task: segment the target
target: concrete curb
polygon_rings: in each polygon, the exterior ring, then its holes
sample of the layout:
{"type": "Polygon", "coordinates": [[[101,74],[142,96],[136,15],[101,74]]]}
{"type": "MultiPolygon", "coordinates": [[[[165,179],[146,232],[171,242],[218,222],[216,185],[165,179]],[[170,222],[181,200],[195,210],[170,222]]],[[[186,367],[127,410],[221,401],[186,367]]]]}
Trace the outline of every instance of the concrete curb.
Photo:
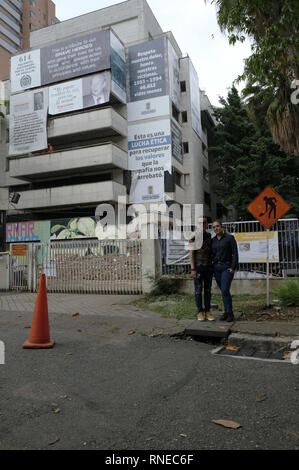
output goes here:
{"type": "Polygon", "coordinates": [[[237,333],[232,333],[228,338],[228,343],[234,346],[240,347],[246,349],[254,349],[260,351],[275,352],[283,348],[289,349],[291,344],[297,337],[283,337],[285,338],[278,337],[274,337],[258,335],[241,334],[237,333]]]}

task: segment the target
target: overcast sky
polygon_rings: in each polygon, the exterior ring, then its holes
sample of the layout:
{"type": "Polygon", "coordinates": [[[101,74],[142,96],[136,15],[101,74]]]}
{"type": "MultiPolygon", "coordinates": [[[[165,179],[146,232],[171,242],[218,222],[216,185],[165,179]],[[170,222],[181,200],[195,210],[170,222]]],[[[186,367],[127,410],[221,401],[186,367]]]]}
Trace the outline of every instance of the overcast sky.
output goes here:
{"type": "MultiPolygon", "coordinates": [[[[147,1],[164,32],[171,31],[183,53],[188,53],[198,73],[200,88],[206,91],[213,105],[218,105],[218,96],[226,97],[228,88],[232,85],[233,80],[243,71],[243,60],[251,54],[249,41],[230,47],[226,36],[221,32],[217,23],[215,6],[203,0],[147,0],[147,1]]],[[[119,3],[119,0],[85,0],[81,1],[67,0],[54,0],[56,7],[56,16],[61,21],[119,3]]]]}

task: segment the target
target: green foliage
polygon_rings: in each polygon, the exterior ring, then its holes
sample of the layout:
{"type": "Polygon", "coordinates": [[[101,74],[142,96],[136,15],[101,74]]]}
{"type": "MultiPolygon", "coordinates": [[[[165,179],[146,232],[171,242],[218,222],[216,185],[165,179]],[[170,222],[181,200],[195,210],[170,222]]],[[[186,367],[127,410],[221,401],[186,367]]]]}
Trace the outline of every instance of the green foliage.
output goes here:
{"type": "Polygon", "coordinates": [[[298,106],[291,106],[291,95],[293,91],[291,87],[292,81],[299,78],[299,4],[298,0],[209,0],[216,5],[219,25],[222,31],[227,31],[229,43],[234,44],[238,41],[244,42],[245,35],[252,39],[252,55],[245,60],[245,65],[243,74],[237,78],[238,82],[245,80],[247,84],[245,91],[248,103],[256,102],[256,94],[265,101],[270,100],[267,106],[271,105],[271,100],[276,102],[269,111],[267,123],[274,139],[285,151],[299,155],[299,115],[298,106]]]}
{"type": "Polygon", "coordinates": [[[171,295],[177,293],[179,287],[180,281],[181,283],[180,279],[164,277],[159,274],[154,275],[148,274],[147,277],[150,281],[152,285],[152,289],[150,293],[150,297],[151,296],[171,295]]]}
{"type": "Polygon", "coordinates": [[[288,280],[285,285],[275,291],[274,293],[280,301],[282,305],[289,307],[294,306],[299,306],[299,278],[294,279],[296,280],[288,280]]]}
{"type": "Polygon", "coordinates": [[[292,206],[288,216],[299,216],[299,160],[292,155],[284,153],[274,142],[265,122],[265,114],[268,103],[266,99],[255,102],[255,109],[254,118],[252,118],[252,108],[248,108],[240,97],[236,88],[232,87],[226,100],[221,97],[220,102],[223,107],[214,109],[216,118],[219,124],[216,128],[209,151],[214,163],[214,172],[219,183],[214,188],[215,193],[222,198],[225,205],[233,205],[237,211],[239,217],[243,219],[251,218],[247,208],[248,204],[263,190],[270,185],[292,206]]]}

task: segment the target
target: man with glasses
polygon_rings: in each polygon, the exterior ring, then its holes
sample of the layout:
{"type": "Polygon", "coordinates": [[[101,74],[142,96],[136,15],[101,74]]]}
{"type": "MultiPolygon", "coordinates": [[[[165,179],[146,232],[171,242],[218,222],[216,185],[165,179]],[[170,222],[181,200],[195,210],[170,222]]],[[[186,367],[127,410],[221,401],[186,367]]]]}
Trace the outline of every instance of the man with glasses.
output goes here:
{"type": "Polygon", "coordinates": [[[190,248],[191,274],[194,280],[195,296],[195,300],[197,308],[197,319],[200,321],[205,321],[206,319],[210,321],[215,321],[215,319],[211,313],[211,290],[213,274],[211,251],[211,235],[206,231],[208,227],[208,219],[204,217],[198,219],[198,223],[195,235],[190,241],[189,250],[190,248]],[[202,295],[202,291],[204,289],[204,308],[203,310],[202,295]],[[202,237],[202,243],[198,243],[197,239],[202,237]],[[197,244],[202,247],[197,248],[197,244]]]}
{"type": "Polygon", "coordinates": [[[215,221],[213,224],[213,229],[216,235],[212,240],[212,258],[214,274],[217,284],[221,291],[225,311],[223,316],[219,319],[221,321],[233,322],[235,320],[233,312],[232,299],[230,292],[230,289],[238,263],[238,250],[236,240],[232,235],[225,233],[221,222],[215,221]]]}

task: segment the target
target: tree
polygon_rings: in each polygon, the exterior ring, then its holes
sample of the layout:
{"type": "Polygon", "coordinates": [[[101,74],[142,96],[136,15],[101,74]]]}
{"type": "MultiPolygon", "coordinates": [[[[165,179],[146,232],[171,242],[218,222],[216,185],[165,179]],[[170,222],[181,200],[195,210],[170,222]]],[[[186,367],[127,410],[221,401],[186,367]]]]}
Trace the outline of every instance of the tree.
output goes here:
{"type": "Polygon", "coordinates": [[[223,106],[214,109],[215,116],[218,122],[209,151],[218,183],[214,190],[223,200],[225,205],[233,205],[237,211],[237,215],[244,220],[251,218],[247,210],[248,204],[263,190],[269,185],[273,187],[291,206],[291,212],[287,215],[299,217],[299,161],[294,155],[284,153],[274,141],[266,125],[263,113],[266,106],[262,101],[256,108],[254,115],[258,117],[258,122],[252,122],[245,104],[239,95],[237,89],[233,86],[229,92],[227,99],[221,98],[219,103],[223,106]]]}
{"type": "Polygon", "coordinates": [[[244,93],[249,105],[257,99],[267,101],[268,105],[265,119],[275,142],[279,144],[284,151],[299,155],[299,110],[298,101],[299,90],[295,90],[299,85],[299,4],[298,0],[209,0],[216,5],[218,22],[222,31],[227,31],[230,44],[234,44],[238,41],[244,42],[246,35],[253,40],[251,56],[245,60],[244,73],[236,80],[246,80],[247,84],[244,93]]]}

